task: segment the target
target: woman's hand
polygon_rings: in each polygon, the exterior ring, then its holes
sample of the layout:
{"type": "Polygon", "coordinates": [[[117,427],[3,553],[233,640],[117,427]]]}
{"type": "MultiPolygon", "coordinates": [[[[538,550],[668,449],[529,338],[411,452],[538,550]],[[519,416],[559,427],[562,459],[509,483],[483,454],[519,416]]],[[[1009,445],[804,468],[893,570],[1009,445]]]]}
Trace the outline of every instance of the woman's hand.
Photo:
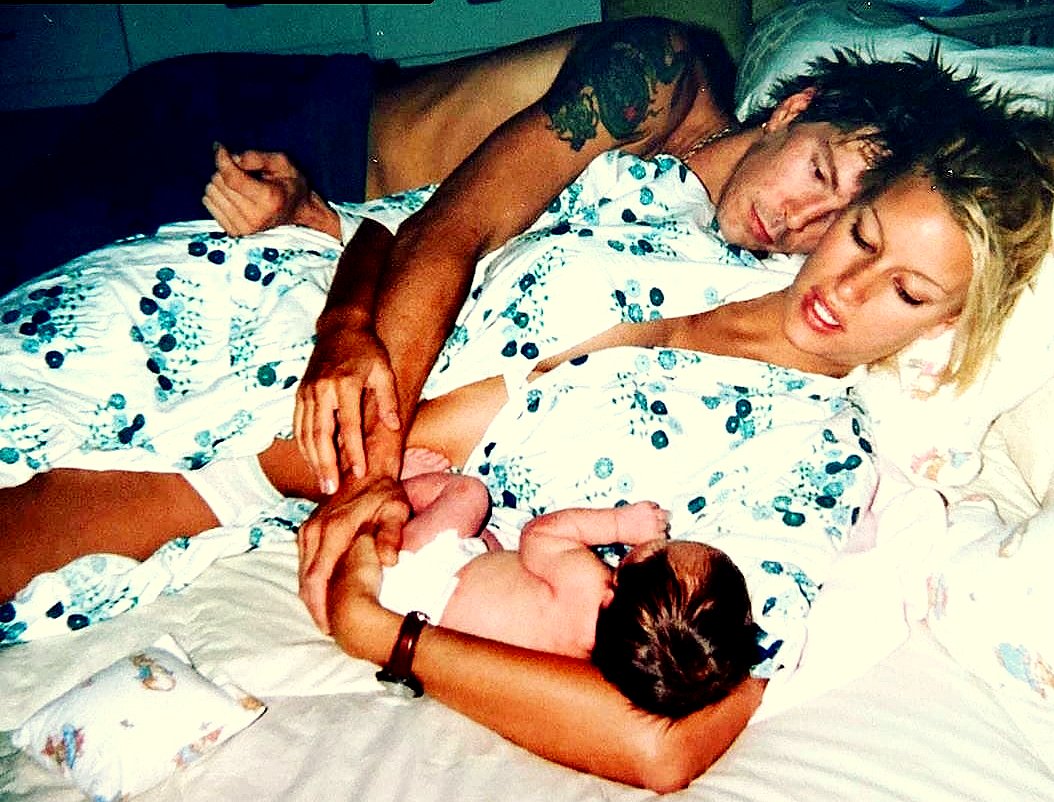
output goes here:
{"type": "Polygon", "coordinates": [[[378,604],[378,599],[381,586],[383,568],[377,551],[375,538],[363,534],[354,539],[337,566],[331,581],[330,593],[339,596],[343,604],[373,606],[378,604]]]}
{"type": "MultiPolygon", "coordinates": [[[[300,527],[298,539],[300,596],[320,629],[329,633],[327,602],[330,581],[337,565],[353,548],[359,548],[357,540],[370,539],[378,560],[376,586],[379,590],[379,565],[395,565],[402,537],[402,529],[410,516],[411,506],[400,482],[388,476],[371,476],[365,481],[343,486],[337,494],[319,505],[309,519],[300,527]]],[[[372,579],[361,586],[372,587],[372,579]]]]}
{"type": "Polygon", "coordinates": [[[300,451],[316,475],[321,492],[331,496],[339,486],[342,466],[358,479],[365,475],[367,466],[364,438],[365,423],[363,415],[365,393],[371,393],[380,423],[395,432],[400,428],[395,380],[386,350],[371,328],[338,317],[328,322],[320,322],[316,345],[297,391],[293,427],[300,451]],[[337,449],[338,433],[340,454],[337,449]]]}
{"type": "Polygon", "coordinates": [[[205,207],[230,236],[244,236],[283,224],[296,224],[316,229],[340,239],[340,218],[318,194],[311,190],[304,175],[295,167],[285,154],[251,150],[232,155],[223,145],[217,145],[215,159],[217,169],[206,188],[202,201],[205,207]]]}
{"type": "Polygon", "coordinates": [[[373,537],[364,535],[356,538],[349,549],[339,561],[329,586],[328,599],[328,614],[332,633],[344,651],[353,657],[364,659],[380,664],[390,652],[402,618],[382,608],[378,600],[382,577],[382,567],[373,537]]]}

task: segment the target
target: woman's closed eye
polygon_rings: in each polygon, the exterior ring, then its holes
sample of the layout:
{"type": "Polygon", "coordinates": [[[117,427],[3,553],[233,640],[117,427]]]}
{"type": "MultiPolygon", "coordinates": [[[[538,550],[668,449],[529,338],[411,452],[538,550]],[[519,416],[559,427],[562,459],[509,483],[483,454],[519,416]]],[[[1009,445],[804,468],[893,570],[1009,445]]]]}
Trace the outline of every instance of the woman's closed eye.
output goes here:
{"type": "Polygon", "coordinates": [[[894,287],[899,297],[906,303],[912,306],[919,306],[923,304],[924,300],[913,295],[908,292],[900,280],[894,280],[894,287]]]}

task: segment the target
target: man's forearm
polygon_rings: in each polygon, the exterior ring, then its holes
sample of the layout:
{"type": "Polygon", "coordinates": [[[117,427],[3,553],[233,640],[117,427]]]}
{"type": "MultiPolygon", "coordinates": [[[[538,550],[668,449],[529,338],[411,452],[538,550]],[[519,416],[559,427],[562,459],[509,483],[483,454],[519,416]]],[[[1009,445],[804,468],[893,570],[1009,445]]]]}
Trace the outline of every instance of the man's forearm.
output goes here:
{"type": "Polygon", "coordinates": [[[427,207],[404,223],[392,248],[388,268],[379,281],[375,321],[377,335],[386,347],[397,382],[401,418],[408,429],[428,375],[468,293],[475,265],[476,251],[469,243],[461,245],[455,233],[445,236],[445,225],[427,213],[427,207]]]}
{"type": "Polygon", "coordinates": [[[329,325],[345,326],[373,322],[379,281],[388,259],[394,237],[384,226],[370,219],[364,219],[342,253],[328,294],[325,306],[319,317],[317,326],[320,331],[329,325]]]}

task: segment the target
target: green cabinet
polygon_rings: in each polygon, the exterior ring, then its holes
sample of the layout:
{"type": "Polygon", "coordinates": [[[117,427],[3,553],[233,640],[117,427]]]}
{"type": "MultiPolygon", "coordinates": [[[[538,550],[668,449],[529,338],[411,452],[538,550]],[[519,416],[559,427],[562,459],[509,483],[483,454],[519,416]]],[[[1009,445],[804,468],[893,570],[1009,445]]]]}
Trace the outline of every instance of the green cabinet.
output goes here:
{"type": "Polygon", "coordinates": [[[126,4],[0,5],[0,111],[90,102],[132,69],[167,57],[200,52],[342,53],[359,52],[409,65],[441,61],[601,19],[601,0],[435,0],[429,3],[305,4],[126,4]]]}

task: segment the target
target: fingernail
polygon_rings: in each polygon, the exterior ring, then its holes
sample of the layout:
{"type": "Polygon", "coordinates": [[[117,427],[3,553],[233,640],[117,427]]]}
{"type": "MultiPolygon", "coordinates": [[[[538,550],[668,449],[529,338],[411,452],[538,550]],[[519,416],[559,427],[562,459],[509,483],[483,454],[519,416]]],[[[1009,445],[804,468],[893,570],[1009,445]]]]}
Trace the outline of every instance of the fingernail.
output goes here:
{"type": "Polygon", "coordinates": [[[321,490],[323,494],[327,495],[331,495],[335,493],[337,488],[336,483],[331,479],[327,479],[322,482],[321,486],[321,490]]]}

